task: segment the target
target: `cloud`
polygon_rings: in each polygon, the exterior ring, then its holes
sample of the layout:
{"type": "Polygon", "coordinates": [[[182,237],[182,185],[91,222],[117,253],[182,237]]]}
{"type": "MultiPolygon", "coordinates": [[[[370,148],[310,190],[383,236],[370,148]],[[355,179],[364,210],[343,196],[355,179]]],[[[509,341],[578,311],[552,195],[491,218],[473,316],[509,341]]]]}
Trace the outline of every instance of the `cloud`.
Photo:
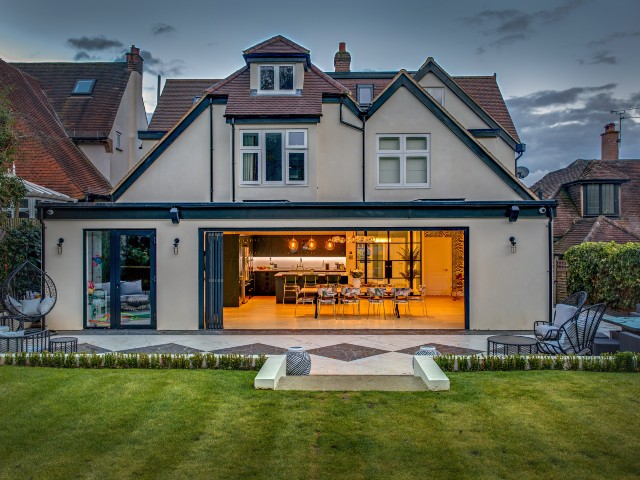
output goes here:
{"type": "Polygon", "coordinates": [[[156,24],[151,28],[153,35],[161,35],[171,33],[175,31],[176,29],[172,26],[167,24],[161,23],[157,23],[159,24],[156,24]]]}
{"type": "Polygon", "coordinates": [[[634,31],[632,32],[615,32],[597,40],[590,41],[586,47],[595,48],[601,47],[607,44],[617,40],[628,38],[640,37],[640,31],[634,31]]]}
{"type": "Polygon", "coordinates": [[[152,53],[146,50],[143,50],[139,53],[144,60],[144,70],[153,75],[170,76],[181,76],[184,65],[183,61],[174,59],[168,62],[166,62],[159,58],[152,55],[152,53]]]}
{"type": "MultiPolygon", "coordinates": [[[[579,158],[588,159],[600,159],[600,134],[604,132],[604,125],[619,120],[610,110],[637,105],[640,100],[640,91],[634,93],[625,98],[619,98],[614,93],[616,85],[612,83],[599,86],[580,86],[562,90],[544,90],[520,97],[514,97],[507,100],[507,104],[519,132],[522,142],[527,143],[527,151],[518,164],[528,166],[532,174],[524,180],[528,186],[540,179],[546,172],[558,170],[579,158]]],[[[635,123],[631,120],[624,120],[622,130],[622,141],[620,149],[620,158],[640,158],[640,123],[635,123]]]]}
{"type": "MultiPolygon", "coordinates": [[[[567,17],[577,8],[584,4],[586,0],[570,0],[556,8],[528,13],[516,9],[484,10],[471,17],[465,17],[463,20],[465,24],[479,27],[482,34],[493,39],[486,45],[490,47],[499,47],[509,45],[526,39],[535,33],[536,27],[561,21],[567,17]]],[[[486,50],[485,46],[480,46],[476,52],[481,53],[486,50]]]]}
{"type": "Polygon", "coordinates": [[[594,53],[592,59],[578,59],[578,64],[589,64],[593,65],[602,64],[617,64],[618,60],[616,56],[612,55],[610,51],[606,50],[602,50],[594,53]]]}
{"type": "Polygon", "coordinates": [[[97,36],[91,37],[84,36],[77,38],[69,38],[66,43],[73,48],[78,50],[93,51],[101,51],[123,47],[123,43],[115,39],[108,39],[103,36],[97,36]]]}
{"type": "Polygon", "coordinates": [[[76,61],[88,60],[96,58],[90,55],[85,51],[79,51],[74,55],[73,59],[76,61]]]}

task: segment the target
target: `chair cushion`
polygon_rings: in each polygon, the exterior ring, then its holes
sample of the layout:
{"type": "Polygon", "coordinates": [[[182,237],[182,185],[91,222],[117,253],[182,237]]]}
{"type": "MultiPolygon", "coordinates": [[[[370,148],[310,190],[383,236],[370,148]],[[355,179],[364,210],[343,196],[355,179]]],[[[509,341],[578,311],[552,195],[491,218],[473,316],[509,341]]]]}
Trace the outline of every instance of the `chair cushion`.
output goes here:
{"type": "Polygon", "coordinates": [[[569,305],[561,304],[557,304],[555,309],[554,324],[556,327],[560,327],[576,313],[577,309],[576,307],[569,305]]]}
{"type": "Polygon", "coordinates": [[[537,337],[548,339],[553,339],[557,338],[559,327],[552,325],[546,324],[542,324],[535,327],[535,333],[537,337]],[[549,332],[555,332],[550,334],[549,332]]]}
{"type": "Polygon", "coordinates": [[[8,300],[11,305],[18,310],[21,311],[22,303],[17,300],[14,298],[10,296],[8,296],[8,300]]]}
{"type": "Polygon", "coordinates": [[[24,336],[25,331],[23,330],[17,330],[19,331],[0,332],[0,336],[5,337],[20,337],[24,336]]]}
{"type": "Polygon", "coordinates": [[[39,310],[39,306],[41,302],[40,298],[36,299],[22,300],[22,307],[21,312],[25,315],[36,315],[40,314],[39,310]]]}
{"type": "Polygon", "coordinates": [[[129,296],[126,298],[126,302],[129,306],[138,307],[143,305],[147,305],[150,303],[149,298],[147,295],[132,295],[134,296],[129,296]]]}
{"type": "Polygon", "coordinates": [[[45,297],[40,303],[38,308],[39,312],[41,315],[45,315],[52,309],[54,305],[56,300],[55,297],[45,297]]]}
{"type": "Polygon", "coordinates": [[[121,287],[120,294],[124,296],[125,295],[130,295],[143,294],[141,282],[143,280],[138,280],[131,282],[121,282],[121,287]]]}

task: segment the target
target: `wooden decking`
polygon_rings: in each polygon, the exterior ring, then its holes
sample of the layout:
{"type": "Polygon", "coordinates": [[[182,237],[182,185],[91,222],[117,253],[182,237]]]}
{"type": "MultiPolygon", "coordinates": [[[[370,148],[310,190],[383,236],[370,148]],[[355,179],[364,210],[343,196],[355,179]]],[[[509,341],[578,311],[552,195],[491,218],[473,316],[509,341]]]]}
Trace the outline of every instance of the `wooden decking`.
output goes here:
{"type": "Polygon", "coordinates": [[[453,300],[450,296],[439,296],[429,297],[427,301],[428,316],[424,317],[421,304],[411,303],[411,317],[406,316],[404,306],[400,306],[401,319],[391,315],[391,304],[387,301],[387,315],[386,320],[381,314],[375,315],[372,307],[370,315],[367,320],[368,301],[362,300],[360,306],[361,314],[360,318],[350,305],[346,306],[343,320],[342,315],[342,305],[338,306],[336,318],[334,318],[332,306],[323,305],[319,317],[314,319],[315,305],[298,305],[296,318],[294,315],[295,304],[276,304],[274,296],[260,296],[252,298],[242,306],[235,308],[230,307],[224,308],[224,330],[235,329],[368,329],[464,329],[464,299],[453,300]]]}

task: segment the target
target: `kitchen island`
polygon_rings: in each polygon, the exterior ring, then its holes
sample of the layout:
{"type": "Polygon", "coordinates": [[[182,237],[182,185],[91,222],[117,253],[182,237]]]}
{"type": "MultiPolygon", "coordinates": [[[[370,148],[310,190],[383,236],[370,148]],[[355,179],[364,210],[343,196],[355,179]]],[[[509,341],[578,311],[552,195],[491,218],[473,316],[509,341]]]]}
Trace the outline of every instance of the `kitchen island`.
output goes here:
{"type": "MultiPolygon", "coordinates": [[[[320,271],[302,270],[295,270],[291,271],[281,272],[275,274],[275,285],[276,303],[283,303],[284,285],[284,279],[285,275],[296,275],[298,278],[298,285],[302,288],[304,285],[304,276],[312,276],[316,278],[316,283],[319,284],[327,283],[327,276],[339,276],[339,283],[344,285],[348,284],[348,276],[346,270],[324,270],[320,271]]],[[[285,303],[295,303],[295,294],[287,292],[285,303]]]]}

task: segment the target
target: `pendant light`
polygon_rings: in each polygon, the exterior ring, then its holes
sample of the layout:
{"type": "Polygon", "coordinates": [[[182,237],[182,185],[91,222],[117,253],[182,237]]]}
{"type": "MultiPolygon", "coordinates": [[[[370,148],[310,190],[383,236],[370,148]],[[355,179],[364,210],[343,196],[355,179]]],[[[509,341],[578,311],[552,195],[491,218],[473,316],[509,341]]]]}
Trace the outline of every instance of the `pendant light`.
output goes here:
{"type": "Polygon", "coordinates": [[[330,251],[334,250],[335,246],[335,242],[331,239],[328,239],[325,243],[324,245],[326,250],[329,251],[330,251]]]}
{"type": "Polygon", "coordinates": [[[292,237],[288,242],[288,247],[291,253],[295,253],[298,249],[299,244],[295,237],[292,237]]]}
{"type": "Polygon", "coordinates": [[[315,239],[312,238],[314,237],[310,237],[310,238],[306,244],[307,248],[312,251],[316,249],[317,247],[317,243],[315,239]]]}

